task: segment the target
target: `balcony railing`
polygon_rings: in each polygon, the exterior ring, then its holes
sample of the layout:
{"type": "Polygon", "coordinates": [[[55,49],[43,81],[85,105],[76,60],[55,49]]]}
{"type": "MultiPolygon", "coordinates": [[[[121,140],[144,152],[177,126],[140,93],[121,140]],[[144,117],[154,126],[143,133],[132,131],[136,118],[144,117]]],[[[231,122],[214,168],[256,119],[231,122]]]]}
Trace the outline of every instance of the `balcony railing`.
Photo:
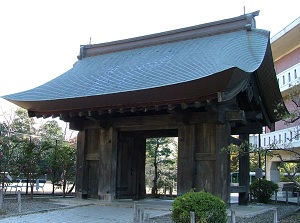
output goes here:
{"type": "MultiPolygon", "coordinates": [[[[289,149],[293,148],[300,147],[300,127],[296,126],[297,127],[292,127],[272,132],[260,135],[260,139],[261,147],[264,148],[268,148],[272,145],[278,148],[283,149],[289,149]]],[[[257,146],[258,142],[258,139],[259,135],[252,135],[250,138],[250,143],[251,143],[257,146]]]]}
{"type": "Polygon", "coordinates": [[[300,63],[297,64],[282,72],[278,74],[277,75],[277,79],[279,86],[281,92],[285,91],[294,86],[298,84],[299,84],[300,78],[300,63]]]}

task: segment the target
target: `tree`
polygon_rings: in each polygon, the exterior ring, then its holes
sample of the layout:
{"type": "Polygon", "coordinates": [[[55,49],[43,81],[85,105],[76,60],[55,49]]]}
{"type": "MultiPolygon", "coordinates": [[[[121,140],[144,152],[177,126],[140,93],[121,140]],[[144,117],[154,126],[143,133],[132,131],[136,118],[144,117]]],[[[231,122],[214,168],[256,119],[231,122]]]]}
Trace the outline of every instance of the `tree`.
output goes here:
{"type": "Polygon", "coordinates": [[[64,136],[61,128],[56,120],[48,120],[48,121],[41,125],[38,131],[38,133],[41,137],[43,141],[55,141],[53,142],[57,141],[55,140],[62,141],[64,140],[64,136]]]}
{"type": "Polygon", "coordinates": [[[26,110],[19,108],[15,111],[11,110],[10,112],[2,110],[1,117],[3,121],[0,125],[0,172],[3,173],[1,177],[1,182],[3,186],[6,180],[6,176],[11,175],[15,176],[19,174],[19,170],[17,165],[18,157],[19,159],[19,154],[24,138],[30,138],[30,134],[35,133],[34,124],[35,124],[33,119],[28,117],[26,110]]]}
{"type": "MultiPolygon", "coordinates": [[[[31,196],[33,193],[33,188],[34,182],[38,177],[51,171],[52,175],[53,191],[54,193],[54,184],[60,180],[64,182],[62,185],[64,196],[66,192],[66,181],[74,181],[75,173],[75,147],[69,143],[64,141],[64,133],[56,120],[49,120],[41,125],[39,126],[35,124],[34,119],[28,117],[26,110],[18,108],[10,113],[3,113],[2,115],[3,123],[0,123],[0,172],[8,172],[15,177],[25,177],[31,189],[31,196]]],[[[3,185],[5,181],[5,173],[1,178],[3,185]]],[[[27,185],[26,194],[28,191],[28,187],[27,185]]]]}
{"type": "Polygon", "coordinates": [[[50,174],[53,187],[52,188],[52,194],[54,194],[55,189],[55,185],[60,184],[63,192],[63,196],[65,196],[67,188],[67,181],[71,181],[75,182],[74,178],[75,176],[75,160],[76,162],[75,146],[71,146],[69,142],[64,141],[64,135],[62,129],[56,120],[50,120],[45,123],[40,127],[39,132],[43,141],[42,142],[42,146],[46,154],[48,170],[50,174]]]}
{"type": "Polygon", "coordinates": [[[147,171],[149,175],[153,177],[152,195],[158,196],[158,189],[163,186],[167,186],[172,187],[177,175],[176,171],[177,151],[177,142],[172,138],[150,138],[146,140],[146,162],[149,167],[147,171]]]}
{"type": "MultiPolygon", "coordinates": [[[[29,184],[31,191],[31,199],[33,195],[33,187],[35,182],[35,178],[36,180],[38,176],[40,176],[43,171],[40,164],[43,156],[42,157],[43,152],[43,148],[40,144],[39,141],[35,141],[35,142],[31,139],[25,139],[20,146],[19,154],[18,155],[18,159],[19,171],[24,175],[27,180],[27,189],[29,184]]],[[[26,188],[26,192],[27,194],[27,190],[26,188]]]]}
{"type": "Polygon", "coordinates": [[[13,119],[10,126],[10,131],[14,132],[17,134],[34,134],[36,133],[36,129],[34,127],[35,123],[33,119],[34,118],[29,118],[29,117],[26,110],[24,109],[19,108],[15,111],[13,119]]]}
{"type": "Polygon", "coordinates": [[[63,144],[58,150],[58,160],[61,165],[61,180],[63,193],[63,197],[65,197],[67,192],[67,181],[75,181],[75,175],[76,169],[75,171],[76,161],[76,151],[75,147],[68,144],[63,144]]]}

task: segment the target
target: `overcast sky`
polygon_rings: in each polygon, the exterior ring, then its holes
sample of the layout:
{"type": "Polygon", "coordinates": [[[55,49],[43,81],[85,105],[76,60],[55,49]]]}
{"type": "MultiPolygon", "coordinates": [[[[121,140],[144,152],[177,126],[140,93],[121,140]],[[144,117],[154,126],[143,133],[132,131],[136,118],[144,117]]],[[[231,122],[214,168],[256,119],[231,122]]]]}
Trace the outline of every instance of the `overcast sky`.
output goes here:
{"type": "Polygon", "coordinates": [[[256,17],[257,27],[271,31],[271,37],[277,33],[294,20],[300,16],[300,0],[287,0],[283,1],[271,0],[184,0],[179,1],[175,0],[117,0],[97,1],[85,0],[81,1],[71,0],[35,0],[0,0],[0,25],[1,29],[0,38],[1,47],[0,60],[0,96],[27,90],[42,84],[58,76],[71,68],[76,61],[80,46],[89,43],[90,37],[92,44],[105,42],[150,34],[238,16],[243,14],[245,4],[246,13],[260,10],[260,15],[256,17]]]}

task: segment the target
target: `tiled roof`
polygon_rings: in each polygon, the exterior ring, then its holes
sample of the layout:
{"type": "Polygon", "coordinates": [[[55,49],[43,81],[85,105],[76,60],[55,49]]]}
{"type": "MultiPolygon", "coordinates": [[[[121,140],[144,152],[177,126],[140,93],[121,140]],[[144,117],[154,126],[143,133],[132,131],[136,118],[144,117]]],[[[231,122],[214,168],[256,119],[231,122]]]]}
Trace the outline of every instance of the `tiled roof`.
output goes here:
{"type": "Polygon", "coordinates": [[[269,32],[264,30],[252,29],[251,31],[243,30],[181,41],[116,52],[85,58],[76,62],[73,68],[56,78],[36,88],[22,92],[5,96],[3,98],[13,101],[41,101],[84,97],[129,92],[139,90],[149,89],[183,83],[203,78],[222,71],[235,67],[250,73],[258,69],[264,58],[269,39],[269,32]]]}

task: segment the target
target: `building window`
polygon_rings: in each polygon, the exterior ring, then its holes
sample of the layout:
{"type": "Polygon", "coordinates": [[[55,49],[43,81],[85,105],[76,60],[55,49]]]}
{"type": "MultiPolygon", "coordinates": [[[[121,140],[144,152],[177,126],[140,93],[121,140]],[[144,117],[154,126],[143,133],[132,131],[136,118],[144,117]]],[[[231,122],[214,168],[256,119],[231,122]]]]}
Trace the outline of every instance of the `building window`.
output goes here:
{"type": "Polygon", "coordinates": [[[284,75],[282,76],[283,86],[285,83],[285,76],[284,75]]]}
{"type": "Polygon", "coordinates": [[[294,73],[294,78],[297,79],[297,70],[295,68],[294,73]]]}
{"type": "Polygon", "coordinates": [[[264,140],[264,146],[266,146],[266,138],[264,138],[263,142],[264,140]]]}
{"type": "Polygon", "coordinates": [[[292,141],[293,139],[293,135],[291,130],[290,133],[290,137],[289,141],[292,141]]]}
{"type": "Polygon", "coordinates": [[[287,138],[287,136],[285,132],[284,134],[284,142],[286,142],[287,138]]]}
{"type": "Polygon", "coordinates": [[[272,144],[271,143],[270,137],[268,137],[268,145],[272,144]]]}
{"type": "Polygon", "coordinates": [[[279,134],[279,143],[281,143],[281,134],[279,134]]]}
{"type": "Polygon", "coordinates": [[[289,71],[288,76],[288,82],[291,82],[291,76],[289,71]]]}
{"type": "Polygon", "coordinates": [[[276,136],[274,135],[273,139],[273,143],[276,143],[276,136]]]}

